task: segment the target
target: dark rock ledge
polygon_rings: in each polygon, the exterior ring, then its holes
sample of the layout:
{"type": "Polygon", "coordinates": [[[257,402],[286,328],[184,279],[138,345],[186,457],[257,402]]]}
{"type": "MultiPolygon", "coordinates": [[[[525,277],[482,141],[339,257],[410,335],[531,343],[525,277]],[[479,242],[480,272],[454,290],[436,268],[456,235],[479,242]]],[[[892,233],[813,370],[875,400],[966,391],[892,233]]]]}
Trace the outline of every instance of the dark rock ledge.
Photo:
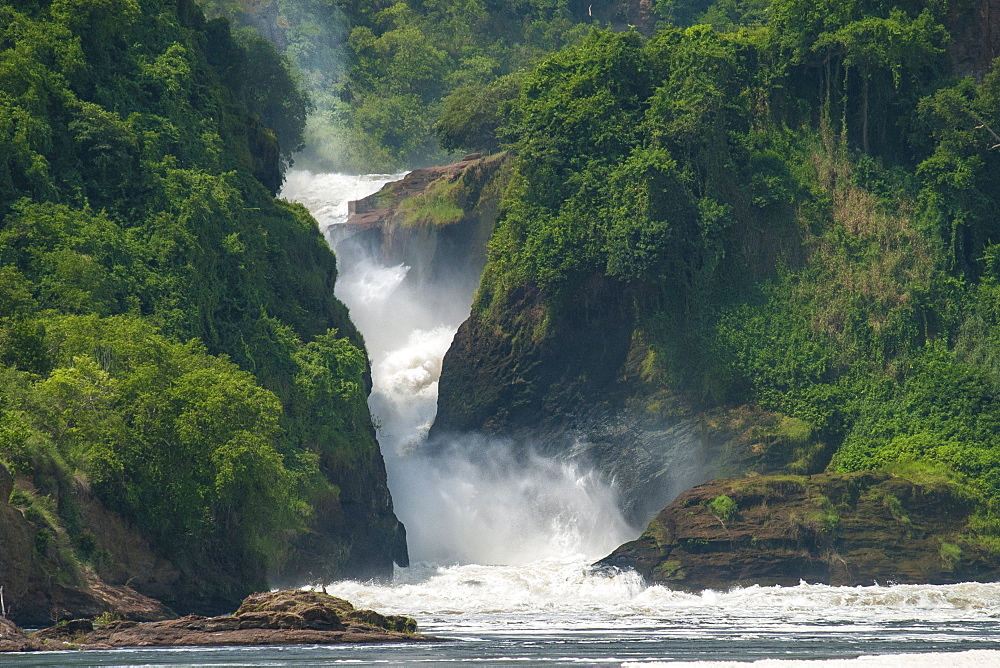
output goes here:
{"type": "Polygon", "coordinates": [[[437,639],[416,633],[416,623],[411,617],[385,616],[371,610],[357,610],[350,602],[322,593],[303,591],[278,591],[251,595],[245,599],[239,609],[231,616],[205,617],[190,615],[178,619],[147,622],[117,620],[100,623],[100,619],[78,619],[28,634],[8,620],[0,618],[0,651],[44,651],[74,649],[107,649],[127,647],[210,646],[243,645],[372,643],[429,641],[437,639]]]}
{"type": "Polygon", "coordinates": [[[638,539],[625,544],[595,565],[603,569],[634,569],[649,583],[690,591],[757,585],[795,586],[801,581],[839,586],[870,585],[874,583],[935,584],[1000,580],[1000,562],[986,541],[978,537],[970,524],[976,507],[960,487],[927,475],[911,475],[909,479],[878,472],[800,476],[753,476],[741,479],[714,480],[686,491],[660,513],[638,539]]]}

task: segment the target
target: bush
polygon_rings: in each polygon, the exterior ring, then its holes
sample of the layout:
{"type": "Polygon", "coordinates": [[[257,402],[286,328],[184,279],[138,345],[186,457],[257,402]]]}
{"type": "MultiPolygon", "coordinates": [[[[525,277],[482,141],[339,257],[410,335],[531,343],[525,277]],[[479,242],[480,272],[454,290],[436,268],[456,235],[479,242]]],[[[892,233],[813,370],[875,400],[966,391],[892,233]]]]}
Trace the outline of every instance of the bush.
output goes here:
{"type": "Polygon", "coordinates": [[[721,495],[714,498],[709,504],[710,509],[721,521],[725,522],[730,521],[736,517],[738,510],[737,505],[733,499],[726,495],[721,495]]]}

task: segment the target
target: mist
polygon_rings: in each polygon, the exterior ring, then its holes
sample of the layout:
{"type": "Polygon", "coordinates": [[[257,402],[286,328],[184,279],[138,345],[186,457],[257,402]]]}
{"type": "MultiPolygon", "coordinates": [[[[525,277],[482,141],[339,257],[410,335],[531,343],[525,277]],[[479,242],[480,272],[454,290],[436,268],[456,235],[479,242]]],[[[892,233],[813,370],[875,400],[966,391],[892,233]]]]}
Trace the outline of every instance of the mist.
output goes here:
{"type": "Polygon", "coordinates": [[[371,359],[374,389],[369,401],[384,456],[396,513],[406,526],[411,560],[437,563],[522,564],[542,559],[581,554],[596,558],[609,552],[634,533],[621,517],[614,491],[597,476],[573,463],[524,453],[509,442],[472,434],[429,445],[426,438],[436,411],[437,392],[443,359],[461,322],[468,316],[473,294],[466,279],[421,283],[408,265],[385,266],[369,255],[350,256],[351,245],[341,244],[342,269],[337,291],[365,338],[371,359]]]}
{"type": "Polygon", "coordinates": [[[636,534],[622,518],[616,492],[604,478],[577,462],[540,456],[521,444],[472,434],[450,437],[446,442],[427,443],[427,434],[436,413],[437,392],[443,359],[460,324],[468,317],[478,277],[382,262],[376,249],[352,239],[353,230],[340,226],[347,220],[347,201],[365,197],[401,175],[359,177],[291,171],[282,196],[305,204],[316,216],[337,252],[339,275],[335,294],[349,307],[351,317],[363,335],[371,362],[374,387],[369,402],[385,461],[396,514],[406,524],[410,561],[443,564],[525,564],[545,559],[574,557],[599,558],[636,534]]]}

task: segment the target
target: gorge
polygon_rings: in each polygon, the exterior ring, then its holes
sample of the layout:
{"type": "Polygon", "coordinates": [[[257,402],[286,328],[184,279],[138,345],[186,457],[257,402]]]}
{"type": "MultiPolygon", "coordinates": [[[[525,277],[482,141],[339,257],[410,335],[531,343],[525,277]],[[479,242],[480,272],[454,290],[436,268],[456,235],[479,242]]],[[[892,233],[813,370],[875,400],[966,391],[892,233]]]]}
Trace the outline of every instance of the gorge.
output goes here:
{"type": "MultiPolygon", "coordinates": [[[[390,647],[319,645],[98,655],[117,664],[314,661],[601,663],[792,658],[853,661],[862,654],[989,664],[1000,608],[1000,179],[1000,86],[994,0],[765,1],[745,0],[0,0],[0,615],[68,645],[86,625],[195,631],[203,624],[240,630],[226,612],[268,587],[321,588],[356,605],[319,620],[332,627],[379,609],[404,637],[414,616],[423,632],[458,642],[390,647]]],[[[305,623],[276,611],[274,625],[305,623]]]]}

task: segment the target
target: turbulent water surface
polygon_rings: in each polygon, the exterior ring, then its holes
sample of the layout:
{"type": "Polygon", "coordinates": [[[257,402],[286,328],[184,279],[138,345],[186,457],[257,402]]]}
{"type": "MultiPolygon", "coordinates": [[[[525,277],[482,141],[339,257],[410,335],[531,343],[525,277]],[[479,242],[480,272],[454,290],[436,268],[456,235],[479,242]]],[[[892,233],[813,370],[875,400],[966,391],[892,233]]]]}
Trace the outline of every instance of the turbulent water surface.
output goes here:
{"type": "MultiPolygon", "coordinates": [[[[417,617],[422,632],[450,640],[442,643],[368,646],[129,650],[48,655],[9,655],[3,658],[19,665],[252,666],[289,665],[451,665],[469,663],[492,665],[611,665],[683,662],[687,665],[721,666],[750,661],[772,667],[1000,666],[1000,583],[923,586],[878,584],[853,588],[803,584],[796,587],[752,587],[694,595],[643,585],[634,573],[593,574],[588,565],[639,532],[625,524],[616,508],[614,488],[572,462],[514,453],[509,444],[471,435],[428,452],[424,440],[434,415],[441,361],[460,322],[467,315],[472,295],[450,286],[414,284],[405,265],[385,266],[373,257],[342,257],[338,291],[365,337],[371,355],[375,388],[370,403],[377,420],[396,511],[406,526],[413,567],[397,569],[393,585],[352,582],[330,583],[325,590],[359,606],[417,617]]],[[[306,204],[324,226],[341,224],[347,217],[346,201],[369,195],[394,177],[326,175],[291,172],[284,195],[306,204]]]]}

